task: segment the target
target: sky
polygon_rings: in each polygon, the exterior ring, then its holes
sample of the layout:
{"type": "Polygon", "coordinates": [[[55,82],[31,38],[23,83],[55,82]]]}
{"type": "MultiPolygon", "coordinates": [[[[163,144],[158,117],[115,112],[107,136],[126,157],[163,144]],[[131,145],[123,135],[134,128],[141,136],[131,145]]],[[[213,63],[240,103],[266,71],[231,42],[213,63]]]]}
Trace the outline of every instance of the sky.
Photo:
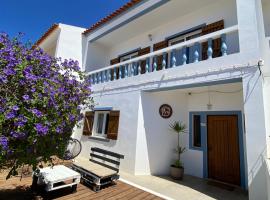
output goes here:
{"type": "Polygon", "coordinates": [[[12,36],[16,36],[20,32],[25,34],[23,41],[29,41],[33,43],[39,39],[44,32],[54,23],[60,23],[72,25],[87,28],[100,19],[111,13],[122,5],[130,0],[0,0],[0,32],[5,32],[12,36]]]}

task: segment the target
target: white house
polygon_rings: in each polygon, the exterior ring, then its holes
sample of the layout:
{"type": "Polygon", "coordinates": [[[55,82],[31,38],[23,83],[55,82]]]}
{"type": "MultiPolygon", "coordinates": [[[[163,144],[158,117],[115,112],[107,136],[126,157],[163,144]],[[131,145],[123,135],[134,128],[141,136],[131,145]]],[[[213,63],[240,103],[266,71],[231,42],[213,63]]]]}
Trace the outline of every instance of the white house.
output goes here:
{"type": "Polygon", "coordinates": [[[86,111],[84,127],[75,130],[74,136],[80,139],[83,145],[81,156],[89,158],[90,147],[96,146],[123,154],[125,158],[121,164],[121,171],[136,175],[169,175],[170,165],[176,157],[173,152],[177,137],[169,129],[169,124],[175,121],[182,121],[187,125],[188,133],[181,138],[181,144],[187,148],[182,158],[186,173],[197,177],[213,179],[231,184],[237,185],[248,191],[250,199],[270,199],[270,180],[267,165],[267,146],[270,134],[270,56],[270,2],[265,0],[133,0],[116,11],[85,30],[64,25],[58,25],[71,32],[62,36],[56,31],[51,31],[40,46],[57,56],[74,58],[79,60],[91,79],[93,95],[96,105],[94,111],[86,111]],[[50,49],[55,43],[57,47],[50,49]],[[165,112],[161,108],[165,106],[165,112]]]}

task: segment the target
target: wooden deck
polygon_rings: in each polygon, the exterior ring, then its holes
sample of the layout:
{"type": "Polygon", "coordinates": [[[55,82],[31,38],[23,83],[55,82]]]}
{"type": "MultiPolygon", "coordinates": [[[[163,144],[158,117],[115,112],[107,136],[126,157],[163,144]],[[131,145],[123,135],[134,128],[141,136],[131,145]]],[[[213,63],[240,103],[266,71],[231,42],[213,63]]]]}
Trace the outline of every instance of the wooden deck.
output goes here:
{"type": "Polygon", "coordinates": [[[30,187],[32,181],[31,177],[24,177],[20,182],[20,177],[13,177],[6,181],[5,178],[6,173],[2,172],[0,175],[0,200],[17,200],[40,199],[51,199],[74,200],[83,199],[87,200],[94,199],[100,200],[103,199],[109,200],[118,199],[128,199],[137,200],[141,199],[148,200],[160,200],[161,198],[132,186],[131,186],[120,181],[117,181],[116,184],[103,189],[97,193],[93,191],[88,187],[79,183],[76,193],[71,193],[71,190],[68,188],[56,191],[51,192],[47,197],[43,193],[36,195],[31,192],[30,187]]]}

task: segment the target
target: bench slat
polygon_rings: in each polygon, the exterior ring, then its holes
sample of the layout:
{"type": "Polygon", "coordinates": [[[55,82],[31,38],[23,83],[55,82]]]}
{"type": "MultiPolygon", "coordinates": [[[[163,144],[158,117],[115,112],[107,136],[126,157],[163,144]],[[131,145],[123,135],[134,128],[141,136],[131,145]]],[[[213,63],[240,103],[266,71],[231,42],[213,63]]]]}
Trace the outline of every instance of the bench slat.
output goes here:
{"type": "Polygon", "coordinates": [[[95,152],[101,153],[107,155],[121,159],[125,158],[124,157],[124,155],[123,155],[109,151],[95,147],[92,147],[91,150],[95,152]]]}
{"type": "Polygon", "coordinates": [[[92,153],[90,153],[90,156],[94,157],[95,158],[96,158],[109,162],[118,166],[120,165],[120,162],[106,157],[92,153]]]}
{"type": "Polygon", "coordinates": [[[113,170],[117,172],[118,174],[119,170],[119,169],[111,166],[98,161],[94,160],[90,158],[89,160],[92,162],[96,163],[103,166],[113,170]]]}

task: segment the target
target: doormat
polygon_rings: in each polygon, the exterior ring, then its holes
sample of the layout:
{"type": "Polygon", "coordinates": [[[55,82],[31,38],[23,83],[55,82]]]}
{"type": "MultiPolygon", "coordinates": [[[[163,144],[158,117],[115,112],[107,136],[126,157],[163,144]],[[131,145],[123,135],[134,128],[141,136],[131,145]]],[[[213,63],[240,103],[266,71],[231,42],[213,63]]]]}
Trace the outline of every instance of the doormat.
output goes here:
{"type": "Polygon", "coordinates": [[[208,186],[209,185],[221,188],[222,189],[229,190],[227,191],[232,191],[236,188],[233,186],[228,184],[215,181],[209,180],[207,182],[208,186]]]}

